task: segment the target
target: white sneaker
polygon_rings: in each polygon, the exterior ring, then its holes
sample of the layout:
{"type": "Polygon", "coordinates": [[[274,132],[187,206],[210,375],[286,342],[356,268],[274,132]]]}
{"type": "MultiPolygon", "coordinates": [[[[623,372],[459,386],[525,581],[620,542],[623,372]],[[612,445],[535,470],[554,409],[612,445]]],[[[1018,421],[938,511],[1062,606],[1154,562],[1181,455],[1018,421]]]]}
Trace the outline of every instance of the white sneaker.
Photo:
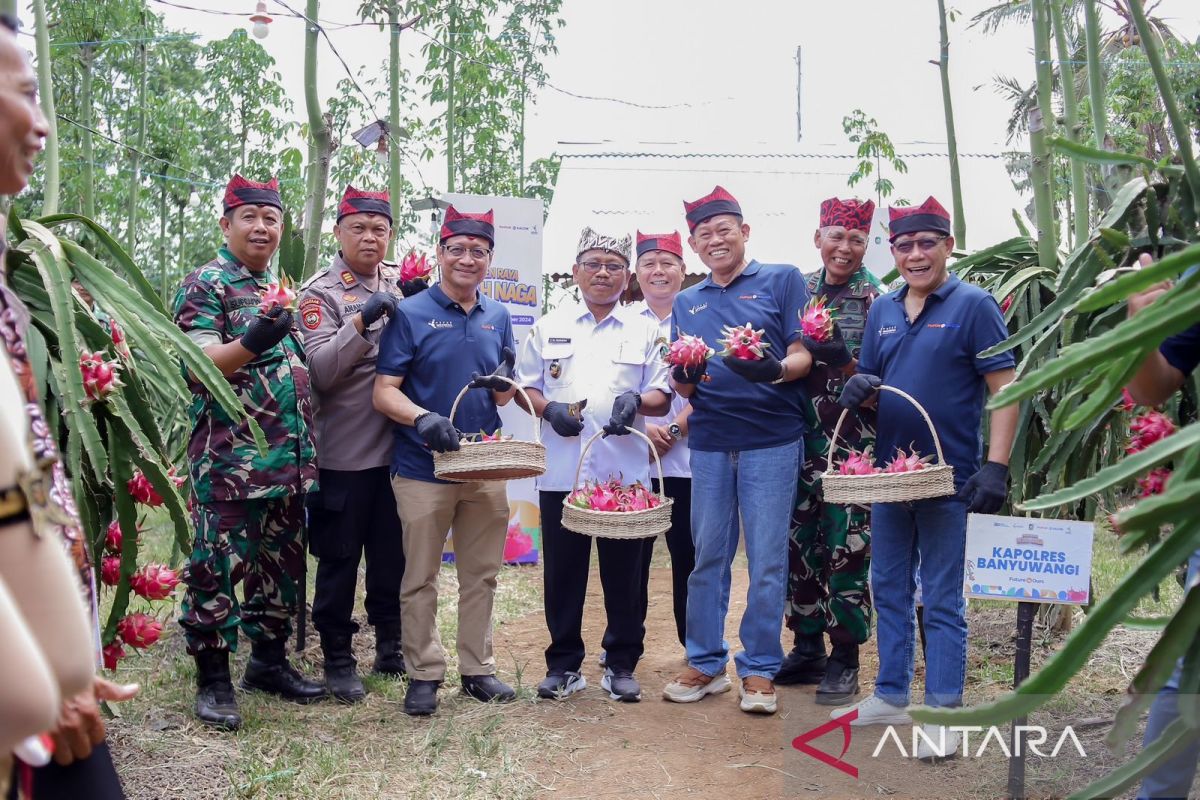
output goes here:
{"type": "Polygon", "coordinates": [[[771,691],[752,690],[748,688],[747,683],[751,678],[742,679],[740,689],[740,710],[750,713],[773,714],[777,712],[777,699],[773,683],[769,680],[761,677],[758,679],[766,684],[762,689],[770,689],[771,691]]]}
{"type": "Polygon", "coordinates": [[[830,715],[830,719],[838,719],[852,712],[858,711],[858,716],[849,724],[854,727],[880,724],[889,725],[906,725],[912,723],[909,715],[903,708],[891,705],[874,693],[863,700],[853,705],[833,710],[830,715]]]}
{"type": "Polygon", "coordinates": [[[919,743],[914,757],[924,762],[933,763],[942,760],[956,757],[959,749],[961,738],[961,732],[937,724],[926,724],[921,727],[917,737],[919,743]]]}
{"type": "Polygon", "coordinates": [[[728,692],[731,688],[730,681],[724,672],[710,678],[689,666],[686,670],[665,686],[663,690],[663,698],[669,701],[681,703],[697,702],[707,695],[728,692]]]}

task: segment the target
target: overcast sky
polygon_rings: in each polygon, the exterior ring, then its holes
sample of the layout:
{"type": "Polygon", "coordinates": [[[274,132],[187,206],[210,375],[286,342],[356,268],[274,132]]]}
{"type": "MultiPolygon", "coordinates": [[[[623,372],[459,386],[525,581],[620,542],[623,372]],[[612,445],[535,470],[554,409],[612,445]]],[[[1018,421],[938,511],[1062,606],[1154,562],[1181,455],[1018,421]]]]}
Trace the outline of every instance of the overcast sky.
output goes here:
{"type": "MultiPolygon", "coordinates": [[[[539,91],[528,125],[528,158],[582,149],[624,151],[666,148],[684,152],[850,151],[840,122],[855,107],[876,118],[903,153],[945,148],[946,139],[938,71],[938,24],[936,0],[844,0],[837,2],[742,0],[563,0],[562,14],[567,24],[558,34],[559,54],[546,65],[552,84],[575,94],[619,99],[627,103],[580,99],[547,87],[539,91]],[[797,51],[802,50],[800,85],[802,138],[797,139],[797,51]]],[[[994,75],[1011,74],[1025,82],[1034,74],[1029,28],[1010,26],[991,36],[967,27],[970,17],[996,0],[947,0],[961,15],[951,27],[951,74],[960,152],[997,153],[1003,149],[1009,106],[991,88],[994,75]]],[[[303,45],[301,20],[278,15],[264,44],[274,58],[299,115],[303,114],[303,45]]],[[[377,68],[387,57],[387,34],[369,26],[330,31],[331,39],[351,66],[377,68]]],[[[152,0],[151,5],[173,27],[198,32],[204,40],[224,37],[246,19],[177,9],[152,0]]],[[[1162,0],[1154,11],[1189,40],[1200,35],[1200,5],[1194,0],[1162,0]]],[[[319,54],[322,97],[331,95],[344,72],[324,44],[319,54]]],[[[353,22],[358,2],[325,0],[320,15],[325,22],[353,22]]],[[[187,4],[217,11],[250,12],[253,0],[184,0],[187,4]]],[[[418,51],[426,39],[407,31],[402,38],[406,66],[415,71],[424,61],[418,51]]],[[[437,190],[445,187],[445,163],[422,164],[422,174],[437,190]]],[[[921,187],[906,187],[902,178],[897,187],[900,194],[924,196],[921,187]]],[[[272,15],[284,12],[278,2],[267,0],[272,15]]]]}

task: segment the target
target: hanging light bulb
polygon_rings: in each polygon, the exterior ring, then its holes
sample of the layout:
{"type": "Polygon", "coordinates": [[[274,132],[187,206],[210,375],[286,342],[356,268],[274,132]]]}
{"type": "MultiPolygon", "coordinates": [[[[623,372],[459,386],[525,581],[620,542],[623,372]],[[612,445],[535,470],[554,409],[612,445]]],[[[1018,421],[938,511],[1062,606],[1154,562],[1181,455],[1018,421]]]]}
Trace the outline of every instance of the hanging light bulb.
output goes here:
{"type": "Polygon", "coordinates": [[[255,14],[248,19],[253,23],[252,32],[253,36],[259,39],[265,39],[269,33],[269,25],[273,20],[266,12],[266,6],[264,0],[259,0],[256,5],[255,14]]]}
{"type": "Polygon", "coordinates": [[[379,138],[377,144],[375,154],[376,159],[383,165],[388,165],[390,161],[389,149],[386,131],[379,138]]]}

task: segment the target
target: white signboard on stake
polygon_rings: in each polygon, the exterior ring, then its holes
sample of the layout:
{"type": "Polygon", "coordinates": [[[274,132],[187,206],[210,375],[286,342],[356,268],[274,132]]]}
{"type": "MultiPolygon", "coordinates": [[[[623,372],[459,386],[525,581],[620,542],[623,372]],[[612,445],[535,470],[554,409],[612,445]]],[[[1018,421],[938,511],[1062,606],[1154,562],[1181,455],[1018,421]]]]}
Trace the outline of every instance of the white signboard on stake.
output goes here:
{"type": "Polygon", "coordinates": [[[1092,523],[1065,520],[971,514],[968,519],[964,580],[964,594],[968,597],[1030,602],[1084,605],[1088,603],[1094,527],[1092,523]]]}
{"type": "MultiPolygon", "coordinates": [[[[496,240],[492,262],[487,276],[480,288],[483,294],[504,304],[510,312],[518,348],[523,343],[531,328],[541,314],[543,284],[542,276],[543,204],[540,199],[483,196],[451,193],[442,197],[462,213],[481,213],[493,209],[496,240]]],[[[534,478],[508,482],[509,526],[503,559],[509,563],[536,563],[540,546],[540,515],[534,478]]],[[[513,401],[499,410],[504,432],[522,440],[533,440],[534,420],[513,401]]]]}

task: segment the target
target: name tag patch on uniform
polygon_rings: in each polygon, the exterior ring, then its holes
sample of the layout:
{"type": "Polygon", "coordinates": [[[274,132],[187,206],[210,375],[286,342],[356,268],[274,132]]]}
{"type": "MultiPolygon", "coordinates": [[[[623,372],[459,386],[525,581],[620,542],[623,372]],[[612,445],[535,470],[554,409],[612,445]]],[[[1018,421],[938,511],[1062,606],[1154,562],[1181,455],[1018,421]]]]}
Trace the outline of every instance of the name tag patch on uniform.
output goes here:
{"type": "Polygon", "coordinates": [[[300,314],[302,323],[306,329],[313,330],[317,329],[320,325],[322,319],[320,301],[316,298],[310,298],[303,301],[300,306],[300,314]]]}
{"type": "Polygon", "coordinates": [[[572,340],[570,337],[549,337],[548,344],[570,344],[572,340]]]}
{"type": "Polygon", "coordinates": [[[226,299],[224,304],[227,310],[234,310],[251,306],[257,306],[261,301],[260,296],[244,296],[226,299]]]}

